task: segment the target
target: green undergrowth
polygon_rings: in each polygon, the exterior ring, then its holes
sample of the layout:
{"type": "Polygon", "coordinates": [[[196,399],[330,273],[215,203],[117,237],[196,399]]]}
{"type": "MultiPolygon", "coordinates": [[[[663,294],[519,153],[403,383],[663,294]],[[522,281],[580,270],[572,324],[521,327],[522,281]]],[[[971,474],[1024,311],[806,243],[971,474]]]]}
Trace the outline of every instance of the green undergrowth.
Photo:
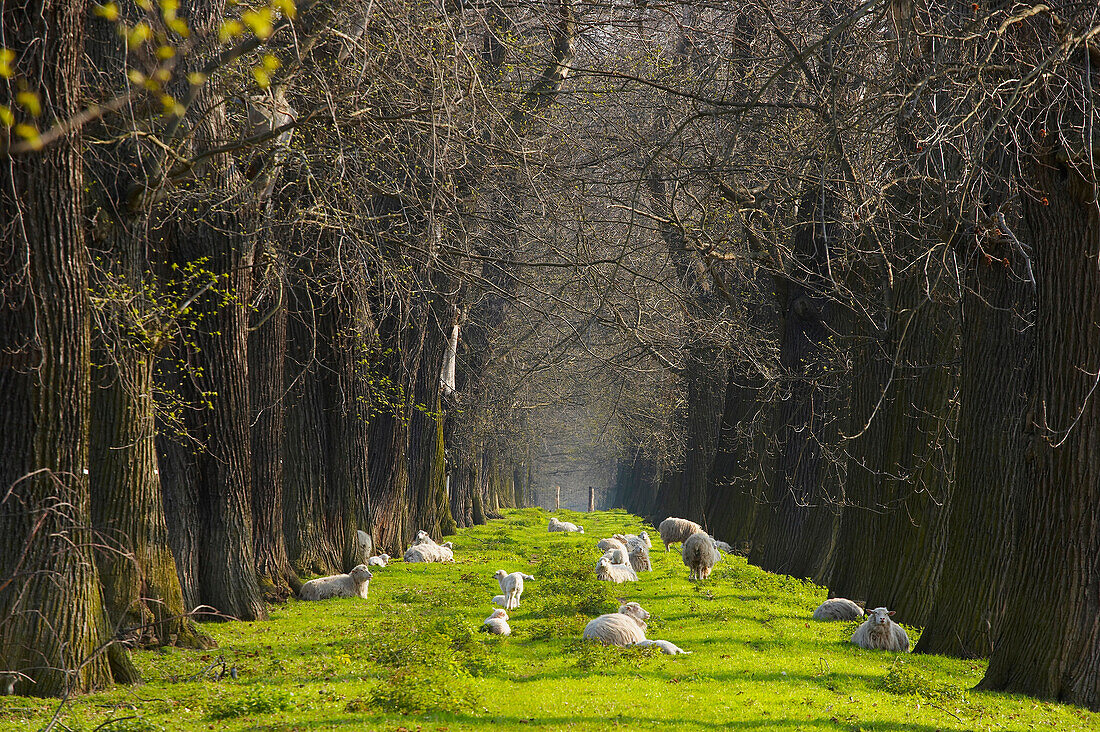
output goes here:
{"type": "MultiPolygon", "coordinates": [[[[369,598],[275,605],[267,622],[207,625],[219,647],[208,651],[165,649],[134,654],[147,682],[66,701],[0,696],[0,731],[44,729],[56,712],[60,730],[123,732],[230,730],[257,732],[331,730],[507,730],[518,729],[821,730],[925,732],[940,730],[1100,730],[1100,716],[1074,707],[971,690],[984,673],[984,662],[859,650],[847,642],[857,623],[811,623],[809,616],[826,592],[810,583],[762,572],[738,556],[725,557],[706,582],[691,583],[677,552],[653,551],[653,570],[636,583],[613,585],[595,581],[596,541],[615,532],[643,530],[642,520],[618,510],[586,515],[565,511],[556,515],[585,526],[586,535],[547,533],[548,512],[524,508],[454,536],[456,562],[446,565],[394,563],[373,573],[369,598]],[[652,613],[647,636],[672,641],[693,654],[672,657],[644,648],[608,648],[579,640],[588,619],[635,599],[652,613]],[[491,575],[497,568],[530,574],[520,608],[511,613],[512,637],[501,638],[478,632],[499,589],[491,575]]],[[[920,629],[907,628],[914,643],[920,629]]]]}

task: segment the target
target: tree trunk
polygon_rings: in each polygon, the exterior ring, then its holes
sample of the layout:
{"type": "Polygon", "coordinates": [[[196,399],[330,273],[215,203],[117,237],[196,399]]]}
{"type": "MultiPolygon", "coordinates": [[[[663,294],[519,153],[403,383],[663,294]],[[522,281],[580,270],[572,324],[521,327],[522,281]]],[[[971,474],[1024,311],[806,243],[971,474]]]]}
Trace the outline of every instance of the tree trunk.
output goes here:
{"type": "Polygon", "coordinates": [[[290,565],[284,531],[284,441],[286,430],[286,363],[287,307],[285,302],[286,276],[281,254],[272,247],[259,247],[254,263],[252,284],[255,297],[253,318],[256,322],[248,337],[251,420],[253,547],[261,592],[270,600],[284,600],[298,582],[290,565]]]}
{"type": "MultiPolygon", "coordinates": [[[[1097,171],[1087,159],[1062,161],[1054,150],[1027,150],[1022,161],[1022,210],[1034,243],[1037,288],[1036,311],[1036,381],[1032,415],[1041,432],[1030,443],[1036,472],[1015,497],[1020,523],[1010,593],[981,689],[1006,691],[1069,702],[1100,711],[1100,536],[1100,457],[1094,447],[1100,442],[1100,401],[1096,396],[1096,371],[1100,358],[1100,268],[1100,219],[1096,209],[1097,171]]],[[[1038,119],[1055,131],[1068,119],[1057,109],[1038,119]]],[[[1072,139],[1072,131],[1051,136],[1057,140],[1072,139]]]]}
{"type": "MultiPolygon", "coordinates": [[[[65,695],[101,688],[111,682],[112,672],[128,681],[134,671],[117,646],[102,652],[109,639],[90,530],[88,472],[90,353],[88,262],[82,227],[83,181],[79,134],[73,132],[39,151],[0,160],[0,216],[5,232],[0,259],[0,394],[5,402],[0,412],[0,441],[6,453],[0,464],[0,663],[2,671],[16,673],[15,694],[38,696],[65,695]],[[113,652],[120,663],[108,663],[113,652]]],[[[15,52],[16,71],[42,101],[45,121],[68,120],[78,111],[85,6],[82,2],[42,0],[3,7],[0,24],[4,45],[15,52]]],[[[15,110],[16,83],[11,80],[0,83],[0,104],[15,110]]]]}

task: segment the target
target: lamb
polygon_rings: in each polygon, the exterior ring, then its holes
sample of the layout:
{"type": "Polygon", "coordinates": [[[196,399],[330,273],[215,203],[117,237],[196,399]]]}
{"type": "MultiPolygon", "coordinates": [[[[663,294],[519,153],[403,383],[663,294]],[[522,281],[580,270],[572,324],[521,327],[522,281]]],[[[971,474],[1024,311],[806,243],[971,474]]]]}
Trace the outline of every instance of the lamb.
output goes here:
{"type": "Polygon", "coordinates": [[[383,554],[371,557],[368,559],[368,566],[373,566],[386,567],[391,558],[388,554],[383,554]]]}
{"type": "Polygon", "coordinates": [[[436,543],[427,532],[420,530],[417,534],[412,543],[412,546],[427,545],[436,545],[436,543]]]}
{"type": "Polygon", "coordinates": [[[627,564],[612,564],[607,558],[601,558],[597,564],[596,569],[596,576],[598,580],[609,581],[617,584],[627,581],[638,581],[637,575],[631,566],[627,564]]]}
{"type": "Polygon", "coordinates": [[[682,543],[682,556],[684,564],[690,569],[690,579],[697,580],[702,580],[707,578],[714,566],[720,559],[720,555],[715,544],[715,540],[707,534],[702,532],[689,535],[682,543]]]}
{"type": "Polygon", "coordinates": [[[679,647],[669,641],[663,640],[647,640],[636,642],[636,645],[646,647],[656,647],[660,649],[662,653],[670,655],[685,654],[691,654],[691,651],[686,651],[679,647]]]}
{"type": "Polygon", "coordinates": [[[507,621],[509,616],[505,610],[498,608],[484,621],[481,630],[488,633],[507,636],[511,634],[511,630],[507,621]]]}
{"type": "Polygon", "coordinates": [[[491,600],[491,604],[503,607],[505,606],[506,600],[505,596],[503,594],[499,595],[495,595],[491,600]]]}
{"type": "Polygon", "coordinates": [[[854,602],[845,598],[832,598],[825,601],[814,610],[812,618],[819,621],[846,621],[855,620],[863,617],[864,613],[862,608],[854,602]]]}
{"type": "Polygon", "coordinates": [[[862,648],[872,650],[876,649],[892,651],[908,652],[910,644],[907,634],[902,627],[890,619],[895,611],[889,611],[884,607],[879,607],[871,611],[867,620],[862,623],[851,637],[850,641],[862,648]]]}
{"type": "Polygon", "coordinates": [[[628,555],[626,549],[622,547],[616,547],[607,550],[602,556],[602,558],[607,559],[613,564],[624,564],[628,563],[628,555]]]}
{"type": "Polygon", "coordinates": [[[433,542],[430,544],[422,544],[410,546],[404,555],[404,561],[411,563],[444,563],[453,562],[453,552],[449,542],[444,545],[437,545],[433,542]]]}
{"type": "Polygon", "coordinates": [[[584,528],[569,522],[565,522],[561,521],[555,517],[551,517],[549,522],[548,531],[551,532],[567,532],[584,533],[584,528]]]}
{"type": "Polygon", "coordinates": [[[651,615],[636,602],[630,602],[620,606],[618,612],[602,615],[588,622],[582,634],[583,640],[595,640],[607,645],[628,646],[645,641],[645,631],[647,626],[645,622],[651,615]]]}
{"type": "Polygon", "coordinates": [[[644,545],[640,544],[630,550],[628,557],[631,567],[637,572],[653,571],[648,550],[644,545]]]}
{"type": "Polygon", "coordinates": [[[694,522],[684,519],[672,517],[667,517],[659,526],[659,531],[667,552],[671,544],[685,541],[692,534],[703,532],[702,526],[694,522]]]}
{"type": "Polygon", "coordinates": [[[361,564],[353,568],[350,573],[330,576],[314,579],[307,582],[301,587],[300,594],[301,599],[311,601],[345,597],[359,597],[367,600],[369,580],[374,576],[366,565],[361,564]]]}
{"type": "Polygon", "coordinates": [[[621,549],[625,554],[628,550],[626,542],[619,538],[622,535],[617,535],[613,538],[605,538],[600,540],[597,544],[597,548],[602,551],[606,552],[612,549],[621,549]]]}
{"type": "Polygon", "coordinates": [[[521,572],[516,572],[509,574],[502,570],[497,570],[493,576],[498,582],[505,599],[504,607],[509,610],[512,610],[519,607],[520,597],[523,591],[523,586],[524,580],[534,580],[533,576],[524,574],[521,572]]]}

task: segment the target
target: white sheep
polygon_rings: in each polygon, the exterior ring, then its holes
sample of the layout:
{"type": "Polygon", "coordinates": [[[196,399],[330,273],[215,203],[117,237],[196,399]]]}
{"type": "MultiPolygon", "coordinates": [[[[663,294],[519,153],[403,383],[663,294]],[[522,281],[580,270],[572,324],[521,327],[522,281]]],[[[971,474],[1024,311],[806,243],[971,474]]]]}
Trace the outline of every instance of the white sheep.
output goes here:
{"type": "Polygon", "coordinates": [[[369,558],[368,563],[369,566],[373,566],[386,567],[391,558],[388,554],[381,554],[369,558]]]}
{"type": "Polygon", "coordinates": [[[505,599],[504,608],[511,610],[519,607],[520,600],[524,587],[524,580],[534,580],[533,576],[525,574],[521,572],[516,572],[509,574],[502,570],[497,570],[493,576],[497,580],[505,599]]]}
{"type": "Polygon", "coordinates": [[[613,564],[624,564],[628,563],[628,555],[626,549],[622,547],[615,547],[607,550],[601,557],[608,560],[613,564]]]}
{"type": "Polygon", "coordinates": [[[596,576],[598,580],[609,581],[617,584],[627,581],[638,581],[637,575],[631,566],[627,564],[612,564],[607,558],[601,558],[598,562],[596,568],[596,576]]]}
{"type": "Polygon", "coordinates": [[[583,640],[596,640],[606,645],[629,646],[645,640],[645,631],[647,626],[645,622],[651,615],[636,602],[630,602],[620,606],[618,612],[599,616],[587,624],[582,635],[583,640]]]}
{"type": "Polygon", "coordinates": [[[498,608],[483,622],[482,631],[494,634],[507,636],[511,634],[511,630],[507,621],[509,616],[505,610],[498,608]]]}
{"type": "Polygon", "coordinates": [[[450,542],[444,545],[422,544],[411,546],[406,551],[404,555],[404,561],[411,563],[444,563],[453,562],[453,552],[450,546],[450,542]]]}
{"type": "Polygon", "coordinates": [[[707,578],[714,566],[721,558],[713,538],[702,532],[689,535],[682,543],[682,556],[683,562],[690,570],[690,579],[696,580],[702,580],[707,578]]]}
{"type": "Polygon", "coordinates": [[[639,545],[644,545],[646,549],[652,548],[652,543],[647,532],[643,531],[640,535],[628,534],[616,534],[612,537],[624,543],[627,547],[628,551],[639,545]]]}
{"type": "Polygon", "coordinates": [[[569,522],[565,522],[561,521],[555,517],[551,517],[549,521],[548,532],[567,532],[584,533],[584,528],[569,522]]]}
{"type": "Polygon", "coordinates": [[[731,545],[724,541],[716,540],[715,541],[717,548],[726,554],[732,554],[733,552],[731,545]]]}
{"type": "Polygon", "coordinates": [[[636,645],[646,647],[654,646],[660,649],[662,653],[670,655],[684,654],[685,655],[691,654],[692,652],[684,650],[669,641],[663,640],[647,640],[636,642],[636,645]]]}
{"type": "Polygon", "coordinates": [[[499,606],[504,607],[506,603],[506,597],[502,594],[500,595],[496,595],[491,599],[491,604],[499,606]]]}
{"type": "Polygon", "coordinates": [[[613,538],[605,538],[600,540],[597,544],[597,548],[601,551],[606,552],[612,549],[621,549],[625,554],[628,550],[625,542],[621,540],[617,536],[613,538]]]}
{"type": "Polygon", "coordinates": [[[825,601],[815,609],[812,616],[813,620],[826,621],[847,621],[859,619],[864,615],[863,609],[857,603],[845,598],[832,598],[825,601]]]}
{"type": "Polygon", "coordinates": [[[860,625],[849,641],[864,649],[908,652],[910,643],[906,632],[900,625],[891,620],[890,616],[894,615],[894,611],[889,611],[884,607],[878,607],[869,613],[869,617],[860,625]]]}
{"type": "Polygon", "coordinates": [[[359,597],[367,600],[369,580],[374,576],[366,565],[361,564],[353,568],[350,573],[330,576],[314,579],[307,582],[301,587],[300,594],[301,599],[311,601],[345,597],[359,597]]]}
{"type": "Polygon", "coordinates": [[[652,571],[652,566],[648,550],[643,544],[639,544],[630,550],[628,557],[631,567],[637,572],[641,572],[652,571]]]}
{"type": "Polygon", "coordinates": [[[436,545],[436,543],[426,531],[419,530],[411,545],[413,546],[424,545],[436,545]]]}
{"type": "Polygon", "coordinates": [[[667,552],[671,544],[685,541],[692,534],[703,532],[702,526],[694,522],[684,519],[672,517],[667,517],[659,526],[659,531],[667,552]]]}

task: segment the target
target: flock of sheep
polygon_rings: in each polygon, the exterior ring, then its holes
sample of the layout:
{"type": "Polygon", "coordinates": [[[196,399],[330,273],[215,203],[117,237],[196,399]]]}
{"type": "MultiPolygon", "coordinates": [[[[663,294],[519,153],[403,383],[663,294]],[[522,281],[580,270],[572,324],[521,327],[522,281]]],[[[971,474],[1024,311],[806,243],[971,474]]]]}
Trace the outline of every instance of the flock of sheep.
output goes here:
{"type": "MultiPolygon", "coordinates": [[[[615,612],[592,619],[583,630],[583,639],[619,646],[652,646],[669,655],[689,653],[669,641],[646,639],[645,632],[650,614],[636,602],[626,602],[615,612]]],[[[709,536],[698,523],[669,516],[657,527],[667,553],[671,544],[680,543],[682,558],[692,580],[707,579],[723,552],[730,553],[730,546],[709,536]]],[[[638,534],[617,534],[599,541],[596,547],[604,553],[596,563],[596,579],[617,583],[638,580],[638,572],[652,571],[649,551],[653,544],[645,531],[638,534]]],[[[357,566],[348,573],[310,580],[301,587],[300,595],[303,600],[320,600],[337,597],[367,597],[369,581],[373,576],[368,566],[386,567],[391,557],[380,554],[357,566]]],[[[894,612],[880,606],[871,611],[849,640],[862,648],[907,652],[910,645],[905,630],[890,619],[894,612]]],[[[508,611],[519,608],[525,580],[535,580],[532,575],[500,569],[493,574],[502,592],[490,601],[498,606],[483,623],[482,631],[505,636],[511,634],[508,611]]],[[[420,531],[404,555],[405,562],[453,562],[453,546],[450,541],[437,545],[425,531],[420,531]]],[[[864,618],[864,611],[859,605],[845,598],[830,598],[813,612],[813,619],[821,621],[849,621],[864,618]]],[[[584,533],[583,527],[551,517],[548,532],[584,533]]],[[[360,547],[370,554],[370,537],[359,531],[360,547]]]]}

